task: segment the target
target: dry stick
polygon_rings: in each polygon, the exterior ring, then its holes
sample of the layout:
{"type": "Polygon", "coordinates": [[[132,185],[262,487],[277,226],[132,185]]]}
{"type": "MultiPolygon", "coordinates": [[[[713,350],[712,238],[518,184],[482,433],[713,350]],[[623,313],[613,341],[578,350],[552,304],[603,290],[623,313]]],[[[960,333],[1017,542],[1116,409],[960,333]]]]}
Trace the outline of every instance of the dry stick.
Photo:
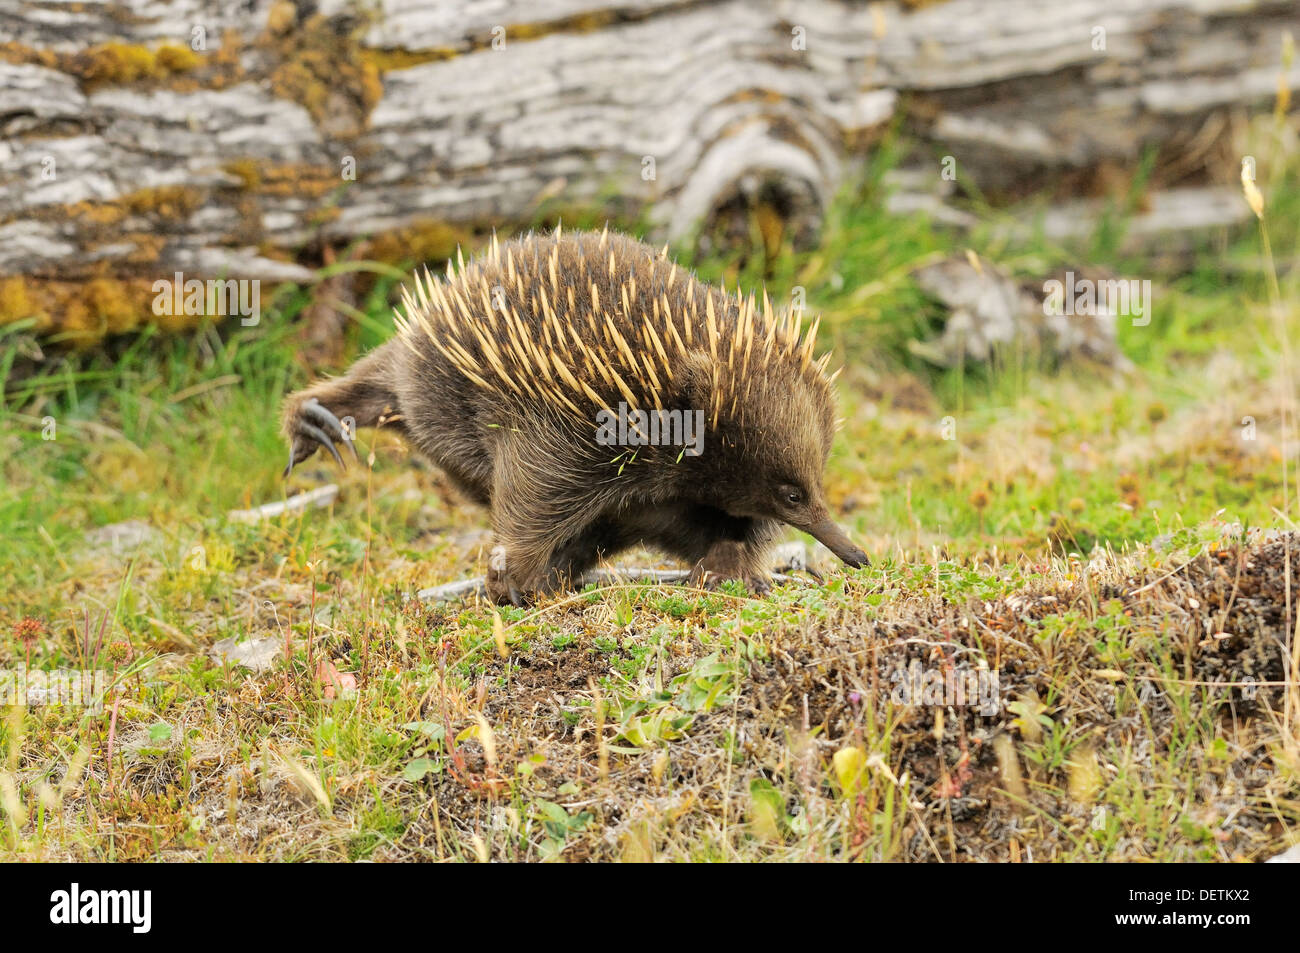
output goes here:
{"type": "Polygon", "coordinates": [[[1240,590],[1240,581],[1245,562],[1241,551],[1246,545],[1246,532],[1243,524],[1242,533],[1237,542],[1236,574],[1233,581],[1233,588],[1225,605],[1220,621],[1216,627],[1219,632],[1223,631],[1240,590]]]}
{"type": "Polygon", "coordinates": [[[431,805],[435,831],[435,842],[438,860],[445,860],[444,852],[443,834],[440,822],[440,809],[436,793],[431,798],[431,805]]]}
{"type": "Polygon", "coordinates": [[[593,696],[596,718],[596,730],[598,750],[598,777],[601,782],[608,780],[609,766],[608,748],[605,739],[605,721],[606,715],[603,697],[598,684],[594,678],[589,677],[588,684],[593,696]]]}
{"type": "Polygon", "coordinates": [[[816,791],[811,781],[813,772],[810,767],[812,748],[810,733],[810,717],[807,694],[803,693],[802,700],[801,740],[804,749],[800,755],[796,766],[797,780],[802,789],[804,800],[804,815],[807,821],[809,834],[807,846],[807,860],[812,863],[817,839],[817,832],[814,822],[813,813],[816,791]]]}
{"type": "MultiPolygon", "coordinates": [[[[286,673],[287,676],[291,675],[292,661],[292,638],[291,629],[285,627],[280,621],[278,617],[278,611],[274,604],[271,600],[265,600],[263,605],[271,609],[276,624],[280,629],[284,637],[284,657],[286,673]]],[[[288,684],[286,681],[286,688],[288,684]]]]}
{"type": "Polygon", "coordinates": [[[946,862],[931,834],[924,818],[908,797],[907,792],[899,779],[895,781],[895,785],[925,840],[928,844],[936,860],[942,864],[946,862]]]}
{"type": "Polygon", "coordinates": [[[1300,681],[1293,680],[1269,681],[1254,680],[1232,681],[1213,681],[1178,679],[1147,675],[1131,675],[1127,677],[1135,680],[1193,687],[1211,687],[1215,688],[1238,687],[1295,687],[1300,686],[1300,681]]]}
{"type": "Polygon", "coordinates": [[[1189,560],[1176,568],[1145,585],[1128,593],[1130,597],[1141,593],[1153,588],[1166,580],[1188,568],[1192,562],[1189,560]]]}
{"type": "Polygon", "coordinates": [[[107,738],[107,747],[106,762],[108,787],[111,794],[115,791],[115,782],[113,772],[113,762],[115,743],[117,717],[120,703],[120,693],[115,693],[107,738]]]}
{"type": "MultiPolygon", "coordinates": [[[[1272,308],[1283,348],[1284,378],[1287,399],[1284,403],[1284,411],[1292,406],[1295,390],[1290,371],[1290,345],[1275,264],[1261,207],[1258,218],[1268,269],[1268,285],[1272,308]]],[[[1281,148],[1286,105],[1289,101],[1289,94],[1285,92],[1284,74],[1279,74],[1279,87],[1274,113],[1276,141],[1281,148]]],[[[1292,678],[1300,671],[1300,618],[1297,618],[1293,629],[1290,661],[1292,678]]],[[[1285,720],[1289,734],[1292,712],[1300,713],[1300,693],[1289,692],[1285,699],[1285,720]]],[[[1284,72],[1289,69],[1294,54],[1290,34],[1284,36],[1283,51],[1284,72]]],[[[1291,597],[1290,550],[1286,547],[1286,593],[1289,611],[1291,597]]],[[[1288,453],[1287,434],[1284,417],[1283,438],[1284,504],[1288,502],[1285,492],[1285,477],[1288,453]]],[[[1278,165],[1274,169],[1280,173],[1282,168],[1278,165]]],[[[1294,423],[1294,411],[1291,418],[1294,423]]]]}
{"type": "MultiPolygon", "coordinates": [[[[373,607],[373,601],[367,599],[373,539],[372,517],[373,513],[373,479],[375,455],[372,449],[367,455],[367,508],[366,512],[367,522],[367,537],[363,568],[361,597],[365,614],[363,625],[363,638],[362,677],[369,679],[371,618],[370,611],[373,607]]],[[[365,704],[360,699],[358,704],[365,704]]]]}
{"type": "MultiPolygon", "coordinates": [[[[729,817],[730,800],[729,795],[734,757],[737,740],[738,703],[740,694],[738,690],[733,693],[731,717],[731,749],[727,755],[727,762],[723,782],[722,798],[723,802],[723,812],[721,838],[724,850],[728,847],[727,832],[729,817]]],[[[739,663],[740,642],[738,639],[734,645],[737,663],[739,663]]]]}
{"type": "Polygon", "coordinates": [[[246,510],[233,510],[227,513],[227,520],[239,522],[253,523],[286,513],[307,509],[312,506],[323,507],[330,505],[339,494],[338,484],[328,484],[313,490],[295,495],[284,500],[268,503],[246,510]]]}
{"type": "Polygon", "coordinates": [[[309,608],[310,613],[309,626],[308,655],[307,660],[309,677],[313,677],[314,669],[312,665],[314,657],[314,646],[316,635],[316,621],[317,615],[316,608],[317,588],[315,582],[315,572],[316,564],[312,561],[309,565],[311,570],[310,576],[311,592],[309,608]]]}
{"type": "MultiPolygon", "coordinates": [[[[1282,392],[1281,409],[1281,426],[1284,514],[1290,514],[1289,451],[1289,422],[1295,419],[1292,411],[1293,391],[1290,346],[1270,239],[1261,208],[1257,213],[1263,253],[1267,267],[1266,273],[1270,302],[1270,309],[1281,348],[1282,368],[1279,385],[1282,392]]],[[[1292,619],[1291,567],[1290,546],[1285,546],[1284,553],[1285,598],[1286,619],[1292,619]]],[[[1300,618],[1295,618],[1294,622],[1290,663],[1293,676],[1300,667],[1300,618]]],[[[1289,734],[1293,712],[1297,705],[1297,699],[1288,693],[1285,706],[1284,721],[1289,734]]]]}

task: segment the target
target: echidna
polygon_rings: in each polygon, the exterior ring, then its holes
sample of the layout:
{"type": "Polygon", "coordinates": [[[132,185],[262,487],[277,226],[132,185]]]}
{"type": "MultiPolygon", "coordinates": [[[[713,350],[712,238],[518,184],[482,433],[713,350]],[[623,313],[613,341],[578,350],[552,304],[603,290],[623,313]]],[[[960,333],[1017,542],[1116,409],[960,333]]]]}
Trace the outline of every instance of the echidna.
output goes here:
{"type": "Polygon", "coordinates": [[[317,383],[288,397],[283,423],[291,444],[288,470],[323,446],[342,464],[335,440],[351,449],[355,427],[395,427],[470,497],[489,507],[497,544],[504,547],[505,567],[495,560],[486,582],[491,599],[516,603],[569,584],[597,562],[641,542],[693,564],[692,581],[707,585],[737,578],[759,593],[769,588],[767,553],[783,523],[812,534],[849,566],[863,566],[868,558],[830,518],[821,479],[834,431],[834,409],[826,356],[814,361],[815,321],[802,335],[800,314],[775,315],[765,295],[762,305],[705,285],[648,245],[615,233],[560,233],[492,244],[484,255],[436,280],[426,272],[404,294],[395,337],[360,360],[342,377],[317,383]]]}

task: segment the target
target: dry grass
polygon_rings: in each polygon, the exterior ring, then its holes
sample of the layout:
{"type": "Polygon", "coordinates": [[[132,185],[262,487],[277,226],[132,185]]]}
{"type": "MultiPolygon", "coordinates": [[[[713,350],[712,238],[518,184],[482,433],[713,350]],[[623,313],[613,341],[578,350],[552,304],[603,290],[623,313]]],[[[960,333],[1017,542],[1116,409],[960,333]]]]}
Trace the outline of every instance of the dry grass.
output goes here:
{"type": "MultiPolygon", "coordinates": [[[[90,859],[494,859],[1235,860],[1263,858],[1288,846],[1300,818],[1300,753],[1286,578],[1295,592],[1300,537],[1270,533],[1243,544],[1220,529],[1171,553],[995,565],[975,561],[886,564],[818,586],[785,588],[770,600],[641,585],[570,596],[502,619],[489,608],[425,607],[363,597],[363,581],[335,579],[310,624],[311,588],[278,580],[247,590],[268,605],[246,620],[250,633],[282,636],[291,613],[293,658],[259,674],[208,664],[197,651],[134,649],[151,663],[118,681],[116,717],[41,708],[7,726],[6,779],[27,795],[21,825],[7,806],[9,856],[90,859]],[[318,668],[324,657],[359,679],[355,696],[327,701],[318,668]],[[909,671],[922,695],[900,696],[909,671]],[[924,695],[948,675],[946,696],[924,695]],[[985,694],[955,696],[957,681],[985,694]]],[[[141,571],[132,585],[158,586],[141,571]]]]}

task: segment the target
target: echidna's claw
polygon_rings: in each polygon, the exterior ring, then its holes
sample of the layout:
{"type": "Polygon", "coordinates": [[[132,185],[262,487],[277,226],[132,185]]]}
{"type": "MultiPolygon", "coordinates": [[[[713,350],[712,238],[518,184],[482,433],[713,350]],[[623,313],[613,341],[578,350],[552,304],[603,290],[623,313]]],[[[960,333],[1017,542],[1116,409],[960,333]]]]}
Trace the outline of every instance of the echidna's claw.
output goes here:
{"type": "Polygon", "coordinates": [[[300,432],[305,435],[315,440],[326,448],[334,458],[340,467],[345,467],[344,461],[330,437],[324,431],[312,424],[304,422],[300,424],[300,432]]]}
{"type": "MultiPolygon", "coordinates": [[[[351,453],[355,461],[359,459],[349,429],[330,411],[318,402],[317,398],[312,398],[304,404],[302,410],[304,417],[313,422],[335,438],[341,440],[351,453]]],[[[336,452],[335,456],[342,466],[342,461],[336,452]]]]}
{"type": "Polygon", "coordinates": [[[320,404],[316,398],[310,398],[297,409],[290,426],[290,452],[289,461],[283,474],[287,477],[295,465],[311,456],[319,446],[325,447],[341,467],[347,466],[335,444],[336,440],[343,442],[355,459],[359,459],[349,428],[342,423],[337,416],[320,404]]]}

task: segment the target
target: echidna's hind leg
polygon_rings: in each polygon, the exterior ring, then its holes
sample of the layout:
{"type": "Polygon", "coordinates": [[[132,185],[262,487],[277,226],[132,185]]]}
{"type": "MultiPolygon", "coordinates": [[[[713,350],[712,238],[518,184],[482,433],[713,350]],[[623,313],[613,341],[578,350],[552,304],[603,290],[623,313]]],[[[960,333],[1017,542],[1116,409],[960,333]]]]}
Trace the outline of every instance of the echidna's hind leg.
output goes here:
{"type": "Polygon", "coordinates": [[[740,580],[755,594],[765,594],[771,587],[769,553],[778,533],[780,524],[773,520],[750,519],[739,539],[721,535],[714,539],[706,551],[694,564],[690,578],[692,583],[713,589],[726,580],[740,580]]]}
{"type": "Polygon", "coordinates": [[[392,357],[384,354],[394,342],[389,342],[360,361],[343,377],[319,381],[287,397],[283,415],[283,430],[290,443],[289,460],[285,473],[323,447],[343,466],[344,460],[338,449],[340,444],[355,453],[352,442],[359,427],[391,426],[403,429],[397,398],[386,382],[392,357]]]}

